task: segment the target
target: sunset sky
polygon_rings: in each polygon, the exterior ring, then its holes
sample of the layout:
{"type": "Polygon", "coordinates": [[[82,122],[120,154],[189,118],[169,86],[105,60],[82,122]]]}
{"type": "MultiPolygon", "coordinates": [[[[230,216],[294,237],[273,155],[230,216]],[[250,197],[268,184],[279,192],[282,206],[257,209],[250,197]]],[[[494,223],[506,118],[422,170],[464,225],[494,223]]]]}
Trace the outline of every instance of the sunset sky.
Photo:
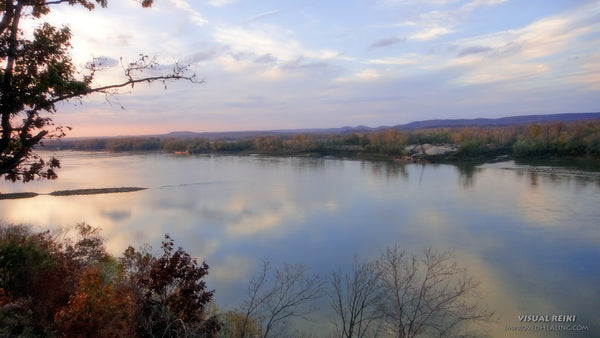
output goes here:
{"type": "Polygon", "coordinates": [[[129,63],[141,53],[156,57],[166,73],[175,62],[186,64],[206,83],[194,84],[184,81],[166,84],[141,85],[123,90],[119,96],[107,98],[99,95],[61,105],[54,118],[57,123],[74,127],[69,136],[99,136],[155,134],[173,131],[223,131],[395,125],[424,119],[495,117],[518,115],[600,111],[600,1],[435,0],[279,1],[247,0],[156,0],[152,9],[143,9],[133,0],[112,0],[107,8],[90,12],[80,7],[54,6],[52,14],[45,19],[57,25],[67,24],[72,28],[73,60],[81,69],[92,58],[103,58],[106,70],[98,79],[97,85],[119,82],[120,58],[129,63]]]}

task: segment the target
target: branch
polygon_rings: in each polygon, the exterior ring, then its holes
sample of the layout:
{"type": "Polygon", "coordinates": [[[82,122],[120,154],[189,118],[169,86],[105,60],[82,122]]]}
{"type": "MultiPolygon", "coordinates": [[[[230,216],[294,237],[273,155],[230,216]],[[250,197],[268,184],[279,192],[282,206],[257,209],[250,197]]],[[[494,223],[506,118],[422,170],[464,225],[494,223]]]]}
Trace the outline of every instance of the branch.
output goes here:
{"type": "Polygon", "coordinates": [[[46,5],[51,5],[58,4],[66,2],[70,2],[70,0],[56,0],[54,1],[48,1],[43,4],[46,5]]]}
{"type": "Polygon", "coordinates": [[[125,87],[129,85],[133,85],[137,83],[158,81],[161,80],[165,81],[168,80],[179,80],[183,79],[191,82],[200,84],[204,83],[204,80],[197,81],[194,76],[166,75],[151,77],[137,79],[131,79],[125,82],[118,84],[110,85],[94,88],[90,88],[78,93],[73,93],[61,96],[49,101],[48,106],[53,105],[58,102],[95,93],[103,93],[111,89],[116,89],[125,87]]]}

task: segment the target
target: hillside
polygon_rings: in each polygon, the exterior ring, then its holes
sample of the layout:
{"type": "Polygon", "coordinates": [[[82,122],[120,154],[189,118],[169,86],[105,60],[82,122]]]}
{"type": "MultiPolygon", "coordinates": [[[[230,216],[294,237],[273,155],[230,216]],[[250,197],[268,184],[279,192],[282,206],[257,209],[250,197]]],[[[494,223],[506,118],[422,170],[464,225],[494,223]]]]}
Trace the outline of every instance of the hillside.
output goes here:
{"type": "Polygon", "coordinates": [[[353,127],[347,126],[339,128],[309,129],[268,130],[260,131],[207,132],[177,131],[161,135],[152,135],[153,137],[166,138],[180,138],[180,139],[201,137],[211,139],[238,139],[254,137],[274,135],[307,134],[338,134],[359,133],[384,130],[389,129],[409,131],[423,129],[451,127],[471,127],[504,126],[558,121],[567,122],[592,119],[600,119],[600,112],[594,113],[573,113],[538,115],[524,115],[499,118],[451,119],[438,119],[410,122],[412,123],[389,126],[372,127],[362,126],[353,127]]]}

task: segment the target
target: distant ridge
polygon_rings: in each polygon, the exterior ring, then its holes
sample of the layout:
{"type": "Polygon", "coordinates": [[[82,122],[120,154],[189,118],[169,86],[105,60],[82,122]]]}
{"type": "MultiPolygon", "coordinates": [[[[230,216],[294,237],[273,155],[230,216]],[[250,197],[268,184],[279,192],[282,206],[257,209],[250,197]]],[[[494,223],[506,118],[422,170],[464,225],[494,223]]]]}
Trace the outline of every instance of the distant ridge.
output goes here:
{"type": "Polygon", "coordinates": [[[407,130],[448,127],[462,127],[475,126],[479,127],[492,126],[504,126],[522,124],[560,121],[564,122],[581,120],[596,119],[600,118],[600,113],[573,113],[559,114],[537,115],[523,115],[499,118],[453,119],[438,119],[412,122],[407,124],[394,126],[392,129],[407,130]]]}
{"type": "MultiPolygon", "coordinates": [[[[450,127],[470,127],[505,126],[532,123],[538,123],[558,121],[566,122],[584,120],[600,119],[600,112],[595,112],[591,113],[572,113],[537,115],[525,115],[495,118],[453,119],[436,119],[419,121],[391,126],[381,126],[377,127],[359,126],[354,127],[348,126],[337,128],[319,128],[269,130],[246,131],[201,132],[185,131],[174,131],[166,134],[144,135],[125,135],[106,137],[67,137],[66,140],[76,140],[131,137],[144,137],[186,139],[187,138],[205,138],[210,139],[233,140],[266,136],[305,134],[337,134],[362,133],[390,129],[402,131],[450,127]]],[[[48,145],[54,143],[49,140],[48,145]]]]}
{"type": "Polygon", "coordinates": [[[274,135],[289,135],[303,133],[321,134],[334,133],[340,134],[368,132],[388,129],[401,130],[412,130],[451,127],[472,127],[505,126],[532,123],[538,123],[559,121],[564,122],[583,120],[600,119],[600,112],[592,113],[572,113],[537,115],[525,115],[496,118],[452,119],[437,119],[418,121],[400,125],[375,127],[359,126],[356,127],[346,126],[339,128],[290,129],[280,130],[248,131],[216,132],[203,132],[177,131],[166,134],[158,135],[152,135],[153,137],[168,138],[198,138],[200,137],[212,139],[236,139],[274,135]]]}

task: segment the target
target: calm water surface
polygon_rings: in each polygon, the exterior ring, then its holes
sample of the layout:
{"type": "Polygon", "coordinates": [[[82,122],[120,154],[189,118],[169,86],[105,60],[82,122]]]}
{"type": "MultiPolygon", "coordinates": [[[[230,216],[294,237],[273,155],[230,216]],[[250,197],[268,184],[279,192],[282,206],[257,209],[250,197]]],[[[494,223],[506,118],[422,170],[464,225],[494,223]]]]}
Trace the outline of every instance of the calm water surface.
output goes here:
{"type": "MultiPolygon", "coordinates": [[[[577,316],[577,324],[589,326],[588,332],[560,332],[553,336],[600,336],[600,173],[575,171],[559,168],[518,166],[511,162],[466,169],[445,165],[397,164],[330,159],[217,156],[180,156],[161,154],[119,154],[76,152],[59,152],[63,167],[57,181],[26,184],[0,183],[0,192],[32,191],[42,193],[65,189],[138,186],[150,189],[132,193],[60,197],[44,196],[18,200],[0,200],[0,221],[7,223],[25,223],[47,228],[73,225],[83,221],[102,228],[111,252],[118,255],[130,244],[137,247],[147,243],[158,249],[164,234],[168,233],[191,254],[207,261],[210,266],[209,287],[216,289],[216,298],[221,308],[232,308],[244,298],[248,281],[265,258],[277,265],[284,262],[305,264],[315,272],[325,276],[335,269],[349,267],[354,257],[375,257],[387,246],[397,244],[411,252],[420,253],[424,248],[453,249],[462,264],[481,282],[485,302],[498,314],[490,332],[494,336],[528,337],[532,334],[506,332],[505,325],[520,325],[517,316],[527,314],[564,314],[577,316]]],[[[326,328],[327,323],[310,324],[326,328]]]]}

